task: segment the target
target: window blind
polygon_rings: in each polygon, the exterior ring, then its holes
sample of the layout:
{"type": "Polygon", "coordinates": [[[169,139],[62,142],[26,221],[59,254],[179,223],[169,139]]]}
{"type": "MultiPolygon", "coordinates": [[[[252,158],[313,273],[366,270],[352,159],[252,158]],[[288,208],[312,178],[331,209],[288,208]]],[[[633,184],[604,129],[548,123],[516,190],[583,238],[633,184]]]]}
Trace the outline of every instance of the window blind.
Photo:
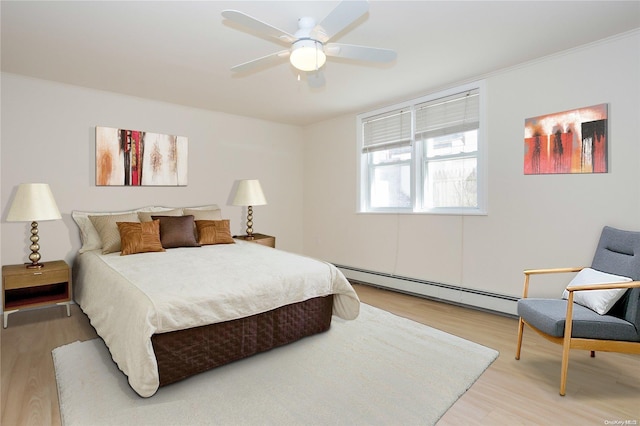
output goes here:
{"type": "Polygon", "coordinates": [[[416,106],[416,135],[425,138],[431,138],[444,135],[463,132],[479,128],[479,89],[475,89],[423,103],[416,106]]]}
{"type": "Polygon", "coordinates": [[[407,146],[411,145],[411,110],[407,108],[398,110],[375,116],[363,120],[363,153],[379,150],[407,146]]]}

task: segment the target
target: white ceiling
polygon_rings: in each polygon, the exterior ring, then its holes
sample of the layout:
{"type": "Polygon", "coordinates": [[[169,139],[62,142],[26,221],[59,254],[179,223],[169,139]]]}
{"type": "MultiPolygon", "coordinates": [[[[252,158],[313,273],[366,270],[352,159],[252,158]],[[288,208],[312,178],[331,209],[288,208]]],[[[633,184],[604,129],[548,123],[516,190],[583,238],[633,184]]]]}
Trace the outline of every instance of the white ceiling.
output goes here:
{"type": "Polygon", "coordinates": [[[640,1],[371,1],[369,13],[331,41],[394,49],[399,53],[393,64],[373,65],[331,58],[324,67],[326,87],[311,90],[287,61],[244,75],[234,75],[229,67],[283,49],[282,45],[257,36],[221,18],[221,10],[237,9],[290,33],[296,32],[298,17],[311,16],[320,21],[337,5],[339,1],[150,1],[126,2],[104,1],[3,1],[1,5],[1,61],[2,71],[184,105],[292,124],[306,125],[346,113],[359,112],[396,101],[411,99],[444,87],[488,74],[495,71],[621,33],[640,28],[640,1]]]}

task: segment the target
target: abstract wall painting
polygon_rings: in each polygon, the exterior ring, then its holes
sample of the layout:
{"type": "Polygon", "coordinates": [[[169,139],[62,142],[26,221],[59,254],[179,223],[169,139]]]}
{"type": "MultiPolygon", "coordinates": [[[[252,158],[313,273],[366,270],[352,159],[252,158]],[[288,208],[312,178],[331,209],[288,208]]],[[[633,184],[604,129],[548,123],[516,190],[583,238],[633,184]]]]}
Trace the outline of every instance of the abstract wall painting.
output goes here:
{"type": "Polygon", "coordinates": [[[594,173],[608,173],[608,103],[525,119],[524,156],[524,174],[571,174],[594,173]]]}
{"type": "Polygon", "coordinates": [[[187,174],[188,138],[180,136],[167,135],[141,131],[96,126],[96,186],[187,186],[187,174]]]}

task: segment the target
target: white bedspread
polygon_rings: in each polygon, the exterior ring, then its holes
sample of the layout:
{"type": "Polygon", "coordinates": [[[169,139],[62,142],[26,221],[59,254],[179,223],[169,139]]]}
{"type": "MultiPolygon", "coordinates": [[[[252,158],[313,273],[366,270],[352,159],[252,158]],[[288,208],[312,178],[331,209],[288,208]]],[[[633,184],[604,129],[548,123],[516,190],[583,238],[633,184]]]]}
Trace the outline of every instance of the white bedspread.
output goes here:
{"type": "Polygon", "coordinates": [[[239,241],[235,244],[205,246],[198,248],[177,248],[158,253],[146,253],[124,256],[114,253],[103,256],[98,249],[78,255],[75,271],[74,296],[98,333],[105,340],[115,362],[126,375],[132,388],[143,397],[151,396],[157,391],[159,384],[157,365],[150,338],[153,334],[172,331],[241,318],[312,298],[334,294],[333,313],[344,319],[355,319],[359,312],[359,300],[354,290],[340,271],[331,264],[251,243],[239,241]]]}

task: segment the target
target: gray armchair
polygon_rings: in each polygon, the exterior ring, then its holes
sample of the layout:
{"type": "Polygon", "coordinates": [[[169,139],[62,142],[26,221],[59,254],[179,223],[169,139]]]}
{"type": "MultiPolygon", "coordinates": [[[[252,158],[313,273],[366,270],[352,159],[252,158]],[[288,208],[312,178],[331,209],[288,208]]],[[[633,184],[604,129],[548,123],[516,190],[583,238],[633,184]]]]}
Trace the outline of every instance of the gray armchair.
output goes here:
{"type": "Polygon", "coordinates": [[[595,351],[604,351],[640,354],[640,232],[625,231],[609,227],[604,227],[590,268],[606,273],[630,278],[634,281],[620,283],[573,285],[567,287],[568,299],[544,299],[528,297],[530,276],[542,274],[578,272],[584,268],[561,268],[525,270],[523,297],[518,301],[517,310],[519,317],[518,337],[516,353],[516,360],[520,359],[524,325],[528,326],[547,339],[563,346],[561,370],[560,395],[565,395],[567,374],[570,349],[591,350],[591,357],[595,356],[595,351]],[[627,289],[624,294],[606,314],[601,315],[590,309],[574,302],[575,292],[608,289],[616,288],[627,289]]]}

